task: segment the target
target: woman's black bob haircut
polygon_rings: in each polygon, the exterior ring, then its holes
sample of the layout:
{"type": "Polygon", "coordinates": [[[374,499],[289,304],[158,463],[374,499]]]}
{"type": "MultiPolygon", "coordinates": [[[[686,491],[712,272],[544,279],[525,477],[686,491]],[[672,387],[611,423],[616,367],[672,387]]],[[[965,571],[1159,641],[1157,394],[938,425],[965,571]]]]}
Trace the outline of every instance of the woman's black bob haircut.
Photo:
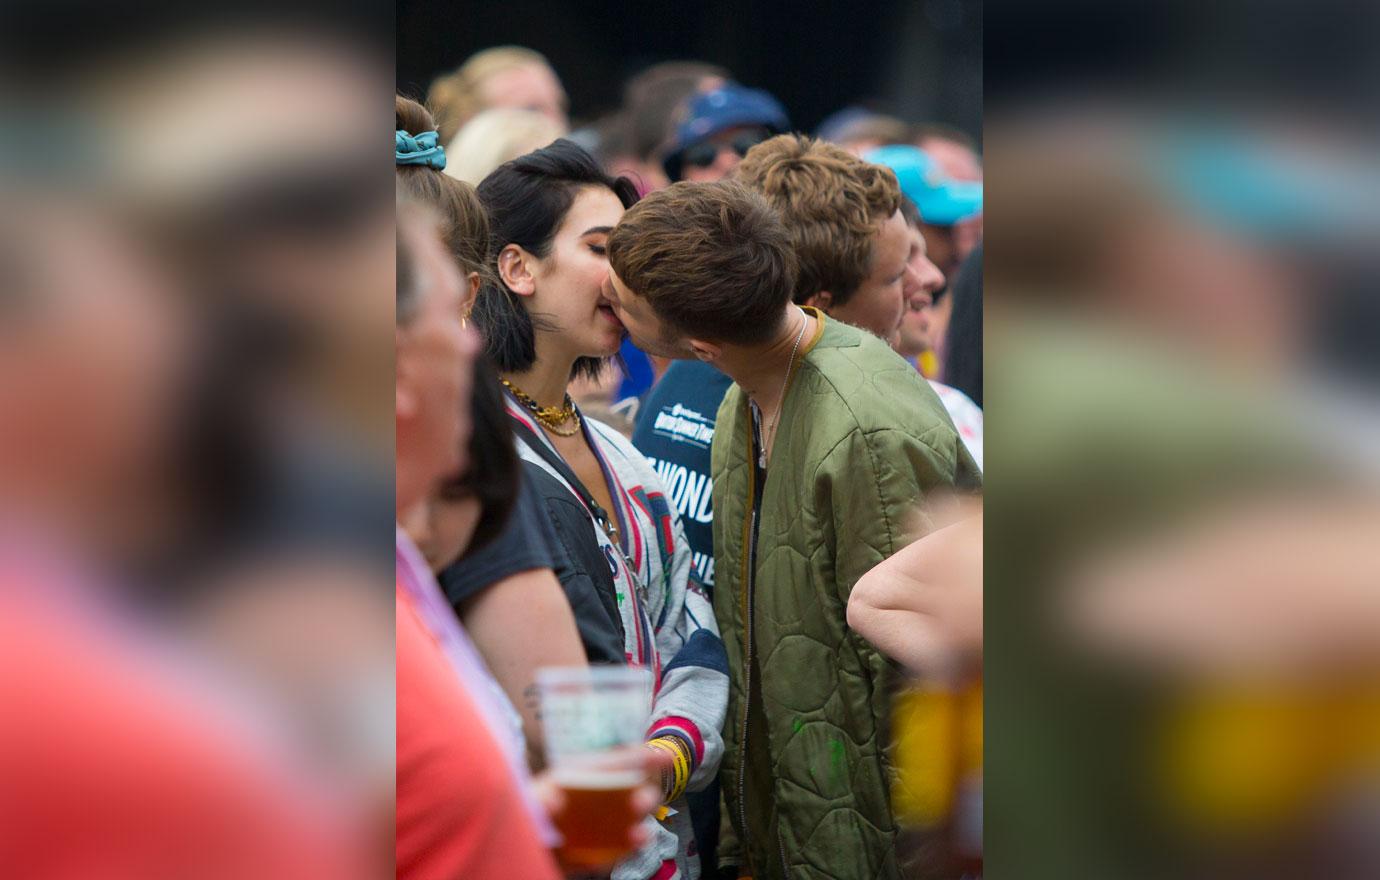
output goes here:
{"type": "MultiPolygon", "coordinates": [[[[488,214],[492,228],[490,265],[496,269],[497,256],[507,244],[516,244],[540,259],[548,256],[554,236],[564,220],[580,188],[592,185],[609,188],[627,209],[639,199],[635,185],[627,178],[608,175],[591,154],[570,140],[560,138],[549,145],[505,163],[491,173],[478,185],[477,193],[488,214]]],[[[500,372],[521,372],[529,369],[536,360],[535,331],[543,316],[531,314],[500,281],[481,290],[472,313],[484,337],[486,352],[500,372]]],[[[597,376],[604,361],[596,358],[581,358],[574,364],[573,375],[597,376]]]]}

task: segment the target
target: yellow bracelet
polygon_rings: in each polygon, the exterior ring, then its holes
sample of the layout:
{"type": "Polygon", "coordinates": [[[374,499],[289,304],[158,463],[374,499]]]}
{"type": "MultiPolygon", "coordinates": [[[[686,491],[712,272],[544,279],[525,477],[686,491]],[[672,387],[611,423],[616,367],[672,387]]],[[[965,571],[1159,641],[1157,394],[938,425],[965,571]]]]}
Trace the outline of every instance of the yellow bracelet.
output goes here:
{"type": "Polygon", "coordinates": [[[677,779],[685,773],[684,756],[674,740],[662,737],[647,742],[649,746],[666,753],[672,757],[672,772],[677,779]]]}
{"type": "Polygon", "coordinates": [[[691,760],[685,743],[677,737],[663,736],[649,741],[648,745],[672,755],[673,761],[674,780],[668,790],[664,792],[664,803],[672,803],[683,794],[688,783],[691,772],[691,760]]]}
{"type": "Polygon", "coordinates": [[[670,803],[667,793],[676,788],[675,778],[676,748],[662,739],[651,739],[647,744],[647,748],[667,753],[671,758],[671,775],[664,770],[661,771],[661,791],[662,803],[670,803]]]}

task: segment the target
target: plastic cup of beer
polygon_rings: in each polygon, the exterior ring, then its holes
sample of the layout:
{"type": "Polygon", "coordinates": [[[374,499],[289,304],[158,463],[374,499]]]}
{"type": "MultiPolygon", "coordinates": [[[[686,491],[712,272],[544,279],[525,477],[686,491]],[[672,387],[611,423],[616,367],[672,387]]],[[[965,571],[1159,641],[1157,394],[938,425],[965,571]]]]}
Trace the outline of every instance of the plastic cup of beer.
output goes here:
{"type": "Polygon", "coordinates": [[[574,869],[606,870],[631,851],[629,836],[642,817],[633,811],[632,793],[647,780],[643,747],[650,711],[652,680],[648,669],[636,667],[595,667],[541,668],[535,677],[539,692],[549,771],[564,795],[565,807],[553,820],[563,840],[558,853],[563,863],[574,869]]]}

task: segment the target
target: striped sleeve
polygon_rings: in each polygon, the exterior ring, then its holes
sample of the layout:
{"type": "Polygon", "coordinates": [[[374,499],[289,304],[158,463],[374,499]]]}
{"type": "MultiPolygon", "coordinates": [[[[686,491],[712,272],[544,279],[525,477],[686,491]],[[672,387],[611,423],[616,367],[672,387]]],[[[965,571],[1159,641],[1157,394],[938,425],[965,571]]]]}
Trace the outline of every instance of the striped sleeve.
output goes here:
{"type": "Polygon", "coordinates": [[[648,732],[649,739],[665,738],[683,744],[689,763],[685,787],[695,791],[708,784],[717,772],[725,748],[721,733],[726,714],[728,690],[728,668],[727,657],[708,598],[693,578],[691,557],[678,517],[673,524],[679,534],[670,569],[671,575],[666,620],[655,636],[664,661],[660,689],[653,710],[653,719],[648,732]]]}

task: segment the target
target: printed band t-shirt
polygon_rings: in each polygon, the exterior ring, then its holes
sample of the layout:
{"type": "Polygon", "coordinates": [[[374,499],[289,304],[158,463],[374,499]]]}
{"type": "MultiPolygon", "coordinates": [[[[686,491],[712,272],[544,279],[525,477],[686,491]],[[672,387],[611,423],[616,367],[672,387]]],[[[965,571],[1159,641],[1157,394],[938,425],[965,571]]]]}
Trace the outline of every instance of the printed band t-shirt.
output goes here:
{"type": "Polygon", "coordinates": [[[632,442],[650,461],[665,485],[671,502],[680,514],[693,555],[694,575],[712,596],[714,578],[710,449],[714,433],[717,410],[732,383],[730,378],[710,365],[697,361],[676,361],[667,371],[640,406],[632,442]]]}

